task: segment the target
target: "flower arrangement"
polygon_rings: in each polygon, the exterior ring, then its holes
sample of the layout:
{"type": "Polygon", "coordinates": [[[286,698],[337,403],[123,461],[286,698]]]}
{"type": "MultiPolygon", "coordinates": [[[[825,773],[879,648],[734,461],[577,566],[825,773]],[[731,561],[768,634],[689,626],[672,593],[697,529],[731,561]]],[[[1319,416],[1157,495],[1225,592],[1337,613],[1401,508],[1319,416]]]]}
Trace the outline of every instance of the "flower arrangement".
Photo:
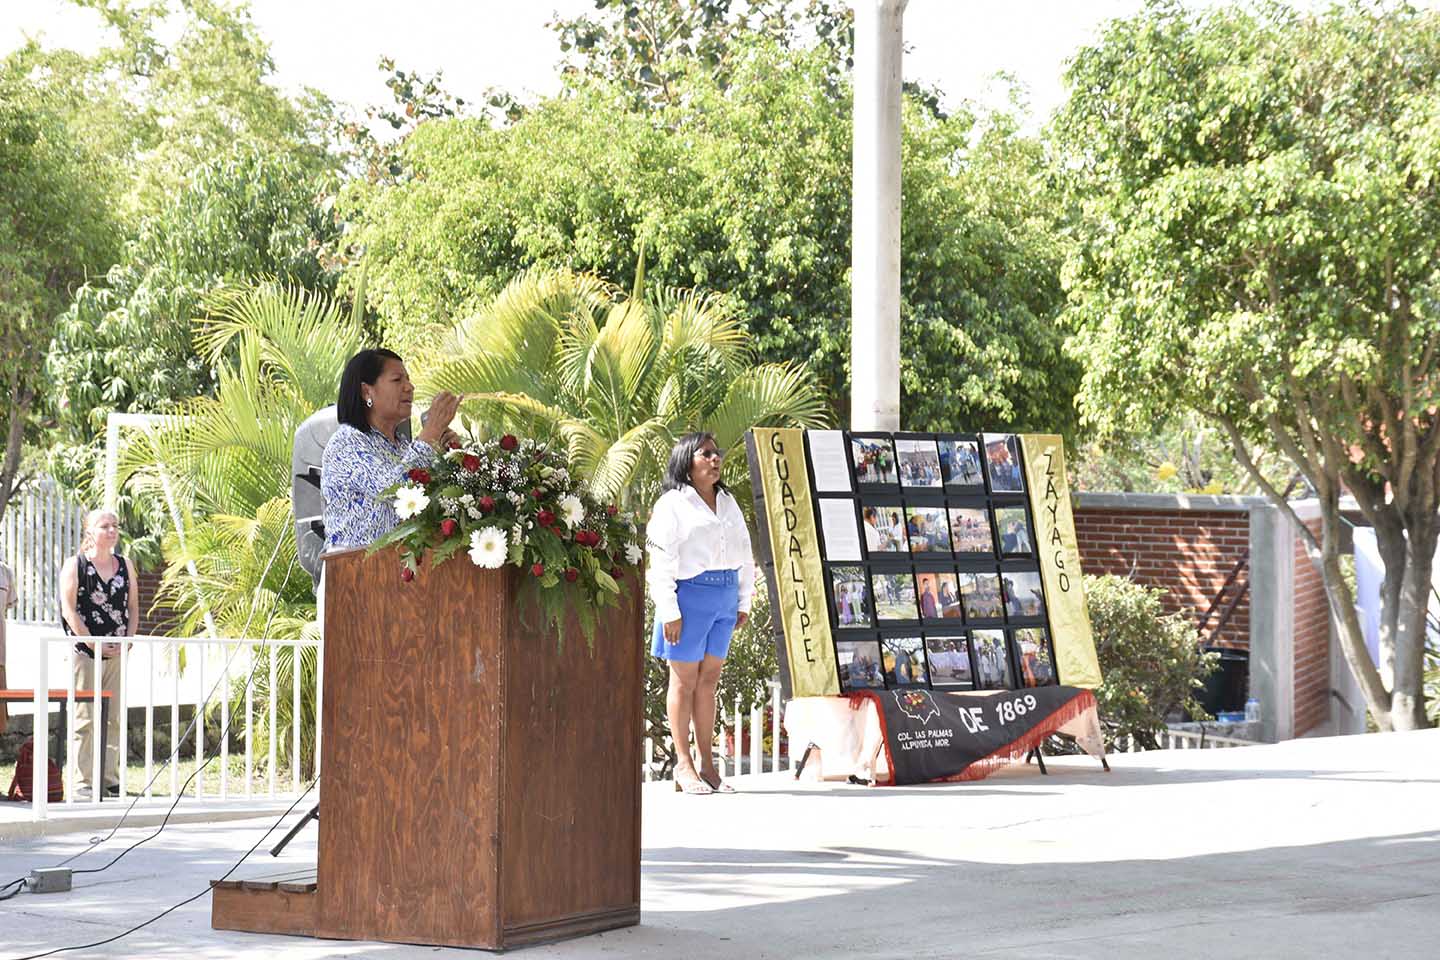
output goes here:
{"type": "Polygon", "coordinates": [[[473,565],[494,570],[508,563],[526,569],[548,622],[557,627],[567,613],[576,612],[588,642],[593,642],[595,611],[617,601],[626,569],[638,567],[642,558],[641,535],[633,515],[596,501],[570,471],[564,457],[534,441],[507,434],[495,439],[455,445],[437,457],[430,469],[412,469],[405,480],[387,490],[402,523],[370,547],[372,551],[396,544],[402,546],[400,578],[409,583],[419,574],[421,558],[428,552],[432,567],[446,561],[464,549],[473,565]]]}

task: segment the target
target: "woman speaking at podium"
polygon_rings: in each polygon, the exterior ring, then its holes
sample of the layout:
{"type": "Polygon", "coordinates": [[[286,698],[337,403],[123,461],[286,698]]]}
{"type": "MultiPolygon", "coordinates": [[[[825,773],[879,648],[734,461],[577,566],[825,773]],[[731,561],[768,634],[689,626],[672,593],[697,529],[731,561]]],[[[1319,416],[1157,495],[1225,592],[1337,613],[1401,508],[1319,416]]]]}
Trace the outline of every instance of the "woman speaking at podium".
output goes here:
{"type": "Polygon", "coordinates": [[[398,426],[410,421],[414,388],[400,356],[385,349],[365,349],[354,355],[347,363],[341,378],[337,406],[338,428],[326,446],[322,462],[321,489],[325,499],[324,518],[327,550],[366,546],[398,526],[399,519],[392,501],[380,492],[402,480],[410,469],[430,467],[438,450],[454,436],[449,428],[461,398],[445,391],[435,396],[420,433],[411,441],[396,434],[398,426]]]}
{"type": "Polygon", "coordinates": [[[754,565],[748,529],[738,503],[720,480],[722,455],[712,434],[692,432],[680,438],[671,451],[663,484],[665,491],[655,505],[647,527],[650,562],[646,577],[656,611],[652,654],[669,662],[667,717],[677,754],[676,789],[689,794],[734,793],[715,768],[712,744],[716,718],[716,690],[734,629],[748,618],[754,586],[754,565]],[[688,746],[692,718],[701,770],[696,772],[688,746]]]}

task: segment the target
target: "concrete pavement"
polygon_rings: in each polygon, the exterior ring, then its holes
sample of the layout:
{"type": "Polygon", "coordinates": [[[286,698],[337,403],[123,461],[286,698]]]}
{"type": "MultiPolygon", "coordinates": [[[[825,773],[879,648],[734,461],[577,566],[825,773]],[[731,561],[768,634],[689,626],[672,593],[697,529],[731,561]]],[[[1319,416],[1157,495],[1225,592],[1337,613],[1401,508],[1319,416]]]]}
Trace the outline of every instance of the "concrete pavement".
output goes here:
{"type": "MultiPolygon", "coordinates": [[[[978,783],[882,789],[795,782],[778,775],[739,778],[737,796],[686,797],[655,783],[645,790],[641,927],[516,952],[526,958],[892,957],[1083,958],[1432,958],[1440,955],[1440,731],[1306,740],[1231,750],[1171,751],[1116,756],[1108,776],[1086,757],[1051,760],[1051,777],[1019,765],[978,783]]],[[[15,957],[108,937],[205,887],[257,839],[270,820],[174,826],[103,873],[81,878],[70,895],[23,895],[0,905],[0,956],[15,957]]],[[[211,931],[207,895],[135,934],[79,956],[294,958],[464,956],[460,951],[401,945],[330,942],[211,931]]],[[[84,848],[80,835],[16,840],[0,846],[0,883],[84,848]]],[[[313,828],[287,850],[283,865],[314,862],[313,828]]],[[[250,873],[277,869],[267,856],[250,873]]],[[[105,861],[98,850],[73,866],[105,861]]]]}

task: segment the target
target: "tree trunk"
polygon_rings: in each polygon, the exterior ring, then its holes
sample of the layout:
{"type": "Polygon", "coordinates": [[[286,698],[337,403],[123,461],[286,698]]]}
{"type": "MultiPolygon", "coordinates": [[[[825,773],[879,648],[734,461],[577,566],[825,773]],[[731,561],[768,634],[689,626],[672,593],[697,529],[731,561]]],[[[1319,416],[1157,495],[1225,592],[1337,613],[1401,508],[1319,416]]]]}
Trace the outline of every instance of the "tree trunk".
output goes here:
{"type": "MultiPolygon", "coordinates": [[[[1423,678],[1424,651],[1428,632],[1427,615],[1432,589],[1433,560],[1440,530],[1432,511],[1410,518],[1406,566],[1394,577],[1400,584],[1400,599],[1395,642],[1391,709],[1393,730],[1423,729],[1429,726],[1425,713],[1423,678]]],[[[1387,566],[1386,580],[1393,576],[1387,566]]]]}
{"type": "Polygon", "coordinates": [[[15,480],[19,472],[25,425],[33,399],[33,392],[17,383],[12,387],[5,434],[5,448],[3,457],[0,461],[0,520],[2,520],[14,491],[15,480]]]}

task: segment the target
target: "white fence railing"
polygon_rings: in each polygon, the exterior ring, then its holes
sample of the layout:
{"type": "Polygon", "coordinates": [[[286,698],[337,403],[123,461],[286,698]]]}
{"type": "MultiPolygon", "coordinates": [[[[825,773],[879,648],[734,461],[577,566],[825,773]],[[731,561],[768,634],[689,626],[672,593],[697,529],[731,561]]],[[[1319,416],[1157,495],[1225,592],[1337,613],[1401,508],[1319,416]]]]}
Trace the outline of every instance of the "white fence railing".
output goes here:
{"type": "MultiPolygon", "coordinates": [[[[1157,736],[1158,749],[1221,749],[1254,746],[1256,742],[1242,739],[1217,735],[1199,731],[1168,729],[1157,736]]],[[[1140,752],[1146,749],[1129,736],[1117,738],[1111,749],[1113,753],[1140,752]]]]}
{"type": "MultiPolygon", "coordinates": [[[[53,756],[65,775],[64,806],[99,804],[105,796],[77,796],[76,704],[90,706],[90,691],[110,689],[106,710],[118,717],[118,799],[172,797],[181,793],[222,800],[283,797],[298,794],[320,749],[320,651],[314,641],[219,638],[132,637],[123,642],[117,656],[105,657],[103,645],[94,659],[74,649],[76,638],[56,632],[34,638],[40,645],[29,672],[33,687],[34,758],[32,819],[47,818],[47,761],[53,756]],[[143,766],[130,754],[131,710],[143,708],[143,766]],[[57,756],[51,752],[51,706],[58,704],[67,734],[57,756]],[[118,661],[119,680],[107,689],[101,682],[106,661],[118,661]],[[156,734],[168,726],[167,749],[156,751],[156,734]],[[207,770],[207,738],[215,744],[207,770]],[[312,731],[313,743],[304,743],[306,726],[312,731]]],[[[87,738],[93,741],[89,784],[102,785],[101,714],[96,710],[87,738]]]]}
{"type": "Polygon", "coordinates": [[[10,502],[0,523],[0,558],[15,572],[18,606],[9,611],[10,616],[19,621],[32,623],[57,623],[60,618],[58,606],[58,575],[63,561],[78,550],[81,539],[84,511],[80,506],[67,500],[54,482],[46,478],[30,484],[10,502]]]}
{"type": "MultiPolygon", "coordinates": [[[[715,738],[714,752],[717,769],[723,778],[744,773],[775,772],[792,768],[795,761],[782,746],[781,721],[782,710],[780,683],[771,680],[769,702],[764,706],[757,705],[746,714],[738,698],[728,710],[725,705],[719,705],[721,725],[728,728],[729,735],[723,732],[715,738]],[[765,741],[767,736],[771,739],[767,751],[765,741]]],[[[645,781],[673,779],[674,770],[655,758],[656,753],[653,738],[644,739],[642,774],[645,781]]],[[[672,746],[671,738],[666,737],[664,743],[667,753],[672,746]]]]}

